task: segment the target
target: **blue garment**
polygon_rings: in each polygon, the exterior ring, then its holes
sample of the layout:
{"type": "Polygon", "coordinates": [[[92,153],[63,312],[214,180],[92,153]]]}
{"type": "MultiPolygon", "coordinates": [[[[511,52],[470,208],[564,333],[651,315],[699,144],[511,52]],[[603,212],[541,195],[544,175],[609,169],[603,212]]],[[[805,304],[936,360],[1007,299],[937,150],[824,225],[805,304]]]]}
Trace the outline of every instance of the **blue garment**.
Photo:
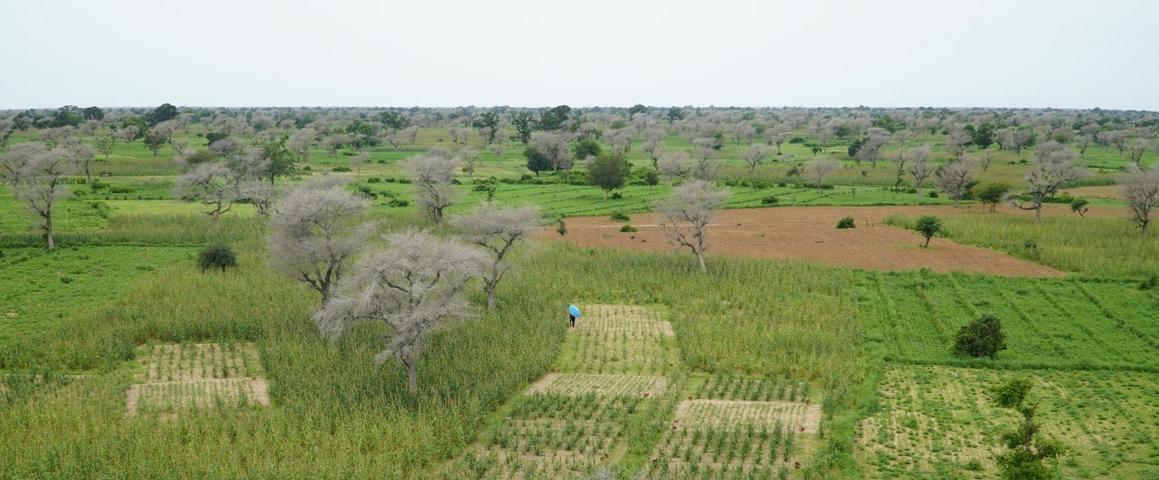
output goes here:
{"type": "Polygon", "coordinates": [[[581,316],[581,311],[576,305],[572,304],[573,305],[569,305],[568,310],[570,315],[576,318],[580,318],[581,316]]]}

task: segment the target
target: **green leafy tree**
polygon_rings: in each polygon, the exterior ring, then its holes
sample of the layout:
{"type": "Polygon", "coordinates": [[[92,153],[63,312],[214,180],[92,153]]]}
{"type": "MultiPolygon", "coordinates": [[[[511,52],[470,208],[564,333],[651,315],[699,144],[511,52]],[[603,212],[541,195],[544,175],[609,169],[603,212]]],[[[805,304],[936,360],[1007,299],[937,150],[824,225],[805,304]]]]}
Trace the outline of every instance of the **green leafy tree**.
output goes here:
{"type": "Polygon", "coordinates": [[[565,122],[569,121],[571,109],[568,105],[561,105],[552,108],[541,113],[540,119],[537,124],[537,128],[541,130],[558,130],[562,128],[565,122]]]}
{"type": "Polygon", "coordinates": [[[85,120],[99,120],[103,119],[105,114],[103,110],[96,106],[91,106],[86,108],[82,112],[82,118],[85,120]]]}
{"type": "Polygon", "coordinates": [[[924,216],[919,218],[915,227],[915,230],[923,236],[925,240],[923,247],[924,248],[928,247],[930,240],[942,230],[942,225],[941,221],[938,217],[930,216],[924,216]]]}
{"type": "Polygon", "coordinates": [[[667,111],[666,116],[667,120],[671,123],[678,120],[682,120],[685,116],[683,110],[677,107],[672,107],[667,111]]]}
{"type": "Polygon", "coordinates": [[[519,140],[523,144],[528,144],[534,129],[532,113],[527,112],[517,112],[512,115],[512,124],[516,131],[515,139],[519,140]]]}
{"type": "Polygon", "coordinates": [[[996,129],[994,124],[987,122],[981,124],[977,127],[971,124],[964,128],[969,135],[971,144],[977,146],[980,150],[984,150],[988,148],[994,143],[996,129]]]}
{"type": "Polygon", "coordinates": [[[536,148],[528,146],[524,151],[524,155],[527,159],[527,168],[534,173],[538,177],[541,171],[550,170],[553,166],[551,160],[536,149],[536,148]]]}
{"type": "Polygon", "coordinates": [[[149,123],[153,125],[176,118],[178,114],[178,109],[173,104],[165,103],[156,108],[149,116],[149,123]]]}
{"type": "Polygon", "coordinates": [[[496,112],[488,111],[481,114],[472,121],[472,126],[478,129],[485,131],[487,136],[485,141],[489,144],[494,143],[499,132],[500,118],[496,112]]]}
{"type": "Polygon", "coordinates": [[[1087,213],[1089,209],[1088,207],[1089,201],[1083,198],[1075,198],[1069,204],[1071,209],[1073,213],[1076,213],[1085,218],[1085,213],[1087,213]]]}
{"type": "Polygon", "coordinates": [[[288,137],[284,135],[275,139],[262,144],[262,158],[268,162],[268,166],[265,172],[265,177],[269,181],[270,185],[274,184],[277,177],[287,176],[295,173],[295,164],[294,166],[295,155],[287,146],[288,137]]]}
{"type": "Polygon", "coordinates": [[[647,113],[647,107],[642,104],[636,104],[629,108],[628,113],[630,118],[637,114],[643,113],[647,113]]]}
{"type": "Polygon", "coordinates": [[[1022,422],[1016,430],[1002,434],[1002,439],[1007,450],[998,454],[997,461],[1003,480],[1045,480],[1057,478],[1047,462],[1061,456],[1065,450],[1063,445],[1040,435],[1041,428],[1035,422],[1036,404],[1027,402],[1027,397],[1033,385],[1028,379],[1015,379],[997,387],[991,391],[992,401],[999,407],[1013,409],[1022,415],[1022,422]]]}
{"type": "Polygon", "coordinates": [[[82,111],[77,106],[68,105],[58,109],[53,115],[51,123],[52,127],[77,126],[83,121],[82,111]]]}
{"type": "Polygon", "coordinates": [[[1003,183],[988,183],[979,185],[974,188],[972,193],[973,197],[980,201],[984,204],[989,205],[990,212],[995,212],[997,205],[1003,201],[1006,195],[1012,188],[1010,185],[1003,183]]]}
{"type": "Polygon", "coordinates": [[[590,138],[584,138],[573,144],[572,148],[575,159],[582,160],[591,157],[598,157],[601,155],[602,149],[598,141],[590,138]]]}
{"type": "Polygon", "coordinates": [[[659,183],[660,179],[659,174],[654,170],[647,170],[644,175],[644,180],[646,184],[650,187],[654,187],[659,183]]]}
{"type": "Polygon", "coordinates": [[[981,317],[962,327],[957,334],[954,349],[954,353],[961,356],[982,357],[996,358],[998,352],[1006,349],[1005,339],[1000,320],[992,314],[986,314],[981,317]]]}
{"type": "Polygon", "coordinates": [[[608,154],[597,157],[591,164],[588,179],[589,184],[600,187],[604,193],[604,198],[606,199],[610,191],[619,188],[623,186],[630,170],[630,164],[622,155],[616,154],[608,154]]]}
{"type": "Polygon", "coordinates": [[[379,114],[379,120],[388,130],[396,131],[404,129],[410,126],[410,120],[405,115],[400,112],[392,110],[387,110],[379,114]]]}

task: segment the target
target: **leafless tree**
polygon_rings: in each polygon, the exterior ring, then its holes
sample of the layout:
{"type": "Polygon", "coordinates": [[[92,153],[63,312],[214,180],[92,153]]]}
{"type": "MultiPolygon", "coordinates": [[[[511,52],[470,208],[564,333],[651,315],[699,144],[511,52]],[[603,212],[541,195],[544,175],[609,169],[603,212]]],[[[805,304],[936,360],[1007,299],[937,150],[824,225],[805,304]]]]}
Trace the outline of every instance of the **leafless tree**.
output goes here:
{"type": "Polygon", "coordinates": [[[428,335],[447,321],[469,315],[471,308],[464,294],[470,279],[477,276],[486,259],[481,252],[452,240],[444,239],[425,232],[407,231],[386,236],[389,246],[386,250],[370,254],[356,265],[351,274],[339,280],[338,295],[329,301],[314,317],[316,326],[325,337],[335,341],[353,323],[368,321],[386,323],[393,331],[389,346],[374,357],[375,364],[381,365],[391,358],[397,358],[406,369],[409,391],[414,395],[418,390],[418,361],[428,335]]]}
{"type": "Polygon", "coordinates": [[[464,148],[456,152],[456,156],[461,159],[462,163],[464,164],[463,171],[468,174],[469,178],[473,179],[474,174],[481,157],[479,151],[471,148],[464,148]]]}
{"type": "Polygon", "coordinates": [[[779,123],[768,126],[765,131],[765,136],[769,143],[776,145],[776,154],[781,156],[783,143],[788,140],[791,131],[789,126],[781,123],[779,123]]]}
{"type": "Polygon", "coordinates": [[[909,150],[908,154],[909,166],[907,171],[913,178],[917,197],[921,199],[921,190],[925,180],[934,174],[935,168],[930,159],[931,147],[927,144],[909,150]]]}
{"type": "Polygon", "coordinates": [[[676,151],[674,152],[664,152],[658,163],[657,167],[660,173],[671,180],[682,178],[690,172],[688,155],[682,151],[676,151]]]}
{"type": "Polygon", "coordinates": [[[867,136],[856,153],[855,157],[858,162],[863,161],[867,161],[871,162],[872,167],[876,168],[881,148],[888,144],[892,138],[890,134],[887,130],[879,128],[869,128],[867,136]]]}
{"type": "Polygon", "coordinates": [[[741,158],[749,167],[750,173],[754,171],[756,167],[760,165],[770,154],[770,148],[762,144],[751,144],[741,154],[741,158]]]}
{"type": "Polygon", "coordinates": [[[1141,168],[1142,166],[1142,159],[1145,154],[1151,147],[1145,138],[1136,138],[1126,142],[1124,148],[1128,161],[1136,167],[1141,168]]]}
{"type": "Polygon", "coordinates": [[[467,240],[482,247],[491,254],[490,268],[482,273],[483,287],[487,297],[487,309],[494,310],[496,302],[496,287],[512,267],[505,259],[514,247],[542,221],[539,209],[533,206],[505,207],[484,203],[468,213],[452,219],[452,225],[465,236],[467,240]]]}
{"type": "Polygon", "coordinates": [[[339,133],[341,134],[334,134],[324,137],[321,141],[322,148],[326,150],[330,157],[337,156],[339,149],[344,145],[349,142],[349,136],[339,133]]]}
{"type": "Polygon", "coordinates": [[[365,152],[360,152],[350,158],[349,162],[351,167],[356,174],[360,174],[361,169],[369,160],[369,155],[365,152]]]}
{"type": "Polygon", "coordinates": [[[190,143],[189,139],[185,137],[174,137],[169,139],[169,143],[170,147],[175,154],[179,156],[184,155],[188,150],[190,143]]]}
{"type": "Polygon", "coordinates": [[[290,150],[297,154],[303,163],[309,163],[310,150],[316,141],[318,134],[317,130],[312,127],[304,127],[291,134],[287,143],[290,150]]]}
{"type": "Polygon", "coordinates": [[[1026,174],[1028,189],[1023,195],[1030,197],[1029,203],[1025,203],[1016,196],[1008,195],[1008,201],[1011,205],[1024,210],[1035,210],[1035,221],[1041,221],[1042,205],[1047,197],[1056,193],[1060,187],[1066,184],[1086,177],[1090,173],[1074,164],[1079,154],[1066,146],[1053,141],[1048,141],[1038,146],[1035,152],[1033,161],[1026,174]]]}
{"type": "Polygon", "coordinates": [[[950,132],[945,143],[946,150],[953,156],[955,160],[961,160],[967,150],[972,138],[969,133],[959,126],[955,126],[950,132]]]}
{"type": "Polygon", "coordinates": [[[646,135],[645,140],[642,145],[642,150],[648,154],[654,168],[658,168],[658,162],[665,150],[663,138],[659,133],[647,132],[646,135]]]}
{"type": "Polygon", "coordinates": [[[701,271],[707,273],[704,254],[708,246],[707,229],[715,212],[724,207],[730,195],[727,190],[719,190],[712,182],[701,180],[691,180],[675,188],[670,196],[663,199],[656,205],[656,210],[662,214],[664,218],[661,223],[661,227],[669,238],[680,247],[690,249],[697,258],[701,271]]]}
{"type": "Polygon", "coordinates": [[[406,165],[416,189],[416,203],[422,207],[436,223],[441,223],[444,216],[444,210],[455,203],[460,195],[452,183],[455,170],[459,168],[460,162],[457,158],[442,154],[433,154],[429,152],[425,155],[417,155],[411,158],[406,165]]]}
{"type": "Polygon", "coordinates": [[[130,144],[136,139],[139,132],[139,127],[131,125],[117,130],[115,134],[116,138],[123,141],[127,144],[130,144]]]}
{"type": "Polygon", "coordinates": [[[50,148],[39,142],[25,142],[13,146],[0,161],[0,178],[8,185],[15,197],[23,203],[39,220],[39,228],[45,235],[47,249],[51,250],[55,248],[54,233],[54,211],[57,201],[67,195],[68,187],[64,183],[64,177],[76,171],[75,156],[60,148],[50,148]]]}
{"type": "Polygon", "coordinates": [[[1099,132],[1096,136],[1096,140],[1105,145],[1111,145],[1115,147],[1119,153],[1121,159],[1124,155],[1125,151],[1127,147],[1127,143],[1130,133],[1128,130],[1112,130],[1099,132]]]}
{"type": "Polygon", "coordinates": [[[571,168],[572,162],[566,139],[557,133],[549,132],[536,132],[532,134],[531,142],[536,151],[543,155],[552,163],[554,171],[567,170],[571,168]]]}
{"type": "Polygon", "coordinates": [[[497,138],[494,142],[488,145],[488,149],[495,155],[496,159],[501,160],[506,148],[505,142],[501,139],[497,138]]]}
{"type": "Polygon", "coordinates": [[[1130,167],[1130,173],[1122,187],[1123,191],[1131,216],[1132,221],[1140,228],[1142,235],[1146,235],[1152,220],[1152,216],[1156,207],[1159,207],[1159,163],[1147,169],[1142,169],[1136,166],[1130,167]]]}
{"type": "Polygon", "coordinates": [[[91,171],[90,169],[95,153],[92,147],[79,142],[75,142],[62,147],[65,154],[72,158],[67,161],[71,164],[79,167],[84,172],[86,179],[86,183],[92,183],[91,171]]]}
{"type": "Polygon", "coordinates": [[[327,179],[308,183],[289,191],[280,201],[269,222],[267,239],[268,263],[273,270],[281,272],[305,283],[320,294],[323,304],[330,300],[333,286],[341,279],[354,255],[362,248],[372,231],[372,225],[363,221],[364,214],[368,207],[367,202],[345,190],[341,182],[327,179]]]}
{"type": "Polygon", "coordinates": [[[997,141],[1000,147],[1004,150],[1014,150],[1016,154],[1020,154],[1022,149],[1028,146],[1033,137],[1033,132],[1024,128],[1019,128],[1012,127],[1002,129],[997,132],[997,141]]]}
{"type": "Polygon", "coordinates": [[[971,160],[981,167],[981,172],[987,172],[992,163],[995,155],[991,149],[982,150],[971,156],[971,160]]]}
{"type": "Polygon", "coordinates": [[[104,156],[105,160],[107,160],[112,151],[115,144],[116,137],[110,132],[102,132],[94,137],[93,143],[96,150],[104,156]]]}
{"type": "Polygon", "coordinates": [[[961,200],[968,192],[973,180],[970,173],[969,162],[965,160],[958,160],[948,162],[936,170],[935,174],[937,184],[948,197],[954,200],[955,204],[959,204],[961,200]]]}
{"type": "Polygon", "coordinates": [[[178,192],[181,197],[189,201],[198,201],[209,208],[204,213],[212,218],[216,223],[222,215],[232,209],[232,203],[236,196],[236,189],[237,185],[235,175],[230,169],[220,162],[198,163],[180,177],[178,181],[178,192]]]}
{"type": "Polygon", "coordinates": [[[803,174],[818,191],[820,191],[826,178],[843,167],[842,162],[826,157],[821,157],[809,161],[804,165],[803,174]]]}

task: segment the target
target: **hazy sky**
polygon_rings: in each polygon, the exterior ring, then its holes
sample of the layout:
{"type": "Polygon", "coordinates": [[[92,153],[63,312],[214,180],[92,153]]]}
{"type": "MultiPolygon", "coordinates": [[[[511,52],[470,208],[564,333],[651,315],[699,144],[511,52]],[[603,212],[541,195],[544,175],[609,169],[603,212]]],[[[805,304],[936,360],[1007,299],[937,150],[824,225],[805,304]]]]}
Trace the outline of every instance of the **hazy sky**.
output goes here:
{"type": "Polygon", "coordinates": [[[917,106],[1096,107],[1159,110],[1159,1],[887,1],[772,1],[498,0],[494,1],[246,0],[5,0],[0,13],[0,108],[83,106],[154,106],[163,102],[207,106],[491,106],[596,105],[917,106]]]}

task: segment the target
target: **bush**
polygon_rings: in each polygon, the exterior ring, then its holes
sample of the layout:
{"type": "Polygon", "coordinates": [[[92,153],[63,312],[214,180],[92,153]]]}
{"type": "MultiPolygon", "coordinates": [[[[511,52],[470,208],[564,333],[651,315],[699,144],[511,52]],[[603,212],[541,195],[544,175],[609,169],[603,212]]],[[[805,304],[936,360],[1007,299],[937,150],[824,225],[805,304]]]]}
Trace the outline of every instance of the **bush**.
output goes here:
{"type": "Polygon", "coordinates": [[[761,199],[761,205],[774,205],[778,203],[779,201],[778,197],[774,196],[766,196],[761,199]]]}
{"type": "Polygon", "coordinates": [[[382,179],[378,177],[371,177],[367,179],[368,184],[369,183],[382,183],[382,179]]]}
{"type": "Polygon", "coordinates": [[[396,198],[393,198],[385,204],[389,207],[405,207],[409,206],[409,202],[410,201],[396,198]]]}
{"type": "Polygon", "coordinates": [[[621,227],[620,232],[625,232],[630,233],[639,231],[636,228],[629,224],[626,224],[621,227]]]}
{"type": "Polygon", "coordinates": [[[619,192],[615,192],[609,197],[614,200],[619,200],[623,198],[622,194],[619,192]]]}
{"type": "Polygon", "coordinates": [[[621,212],[614,212],[609,218],[610,220],[621,221],[629,221],[631,217],[621,212]]]}
{"type": "Polygon", "coordinates": [[[942,229],[942,225],[941,221],[938,217],[930,216],[923,216],[918,219],[915,229],[918,232],[924,237],[925,241],[923,247],[928,247],[931,238],[938,234],[942,229]]]}
{"type": "Polygon", "coordinates": [[[937,191],[932,190],[927,193],[927,197],[930,198],[938,198],[939,195],[938,195],[937,191]]]}
{"type": "Polygon", "coordinates": [[[837,224],[836,229],[850,229],[855,228],[855,221],[853,217],[848,217],[848,216],[841,219],[837,224]]]}
{"type": "Polygon", "coordinates": [[[217,269],[223,272],[228,268],[236,267],[236,256],[230,247],[225,245],[211,245],[200,252],[197,259],[199,268],[203,272],[212,269],[217,269]]]}
{"type": "Polygon", "coordinates": [[[983,357],[995,358],[999,351],[1006,349],[1003,332],[1000,321],[995,315],[985,314],[980,318],[962,327],[958,332],[954,348],[954,353],[960,356],[983,357]]]}
{"type": "Polygon", "coordinates": [[[334,172],[351,172],[352,170],[348,167],[343,166],[333,167],[332,170],[334,172]]]}
{"type": "MultiPolygon", "coordinates": [[[[1152,275],[1139,284],[1139,289],[1145,291],[1154,289],[1159,286],[1159,275],[1152,275]]],[[[0,252],[0,257],[3,257],[2,252],[0,252]]]]}

